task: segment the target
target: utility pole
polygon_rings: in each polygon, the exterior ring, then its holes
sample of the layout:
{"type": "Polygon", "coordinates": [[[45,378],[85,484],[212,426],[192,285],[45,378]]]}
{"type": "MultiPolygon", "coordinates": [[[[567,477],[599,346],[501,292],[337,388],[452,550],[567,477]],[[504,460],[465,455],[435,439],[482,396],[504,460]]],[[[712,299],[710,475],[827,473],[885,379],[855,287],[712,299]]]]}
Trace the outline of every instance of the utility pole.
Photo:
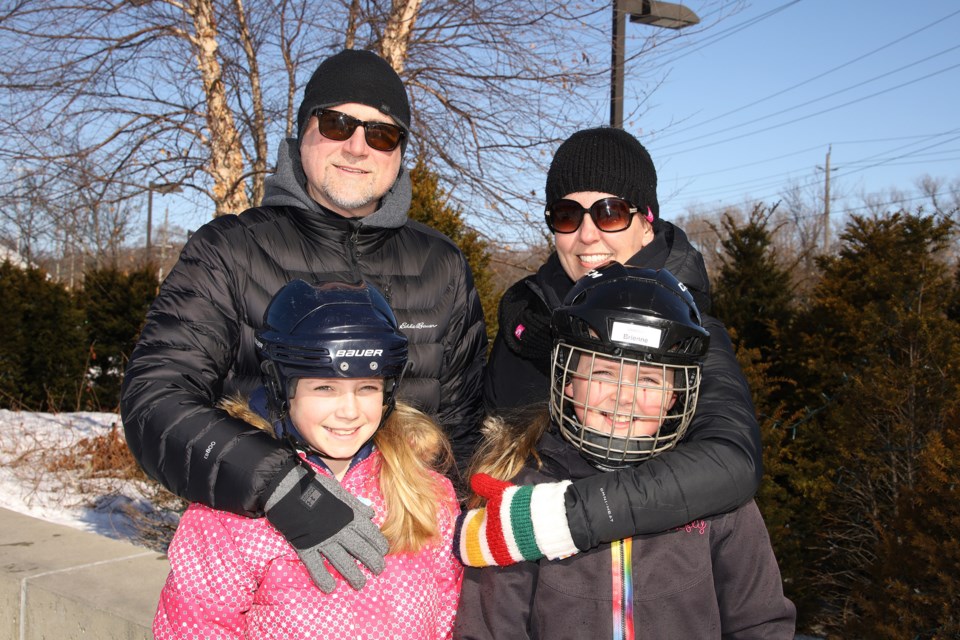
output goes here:
{"type": "Polygon", "coordinates": [[[830,207],[831,203],[830,194],[830,158],[832,149],[832,145],[830,145],[826,154],[825,167],[824,209],[824,216],[823,220],[824,232],[824,245],[823,249],[825,254],[829,253],[830,238],[829,240],[830,218],[830,207]]]}
{"type": "Polygon", "coordinates": [[[178,193],[182,191],[180,185],[176,183],[158,183],[150,182],[147,187],[148,200],[147,205],[146,238],[146,259],[149,263],[152,259],[152,223],[153,193],[156,192],[161,194],[178,193]]]}

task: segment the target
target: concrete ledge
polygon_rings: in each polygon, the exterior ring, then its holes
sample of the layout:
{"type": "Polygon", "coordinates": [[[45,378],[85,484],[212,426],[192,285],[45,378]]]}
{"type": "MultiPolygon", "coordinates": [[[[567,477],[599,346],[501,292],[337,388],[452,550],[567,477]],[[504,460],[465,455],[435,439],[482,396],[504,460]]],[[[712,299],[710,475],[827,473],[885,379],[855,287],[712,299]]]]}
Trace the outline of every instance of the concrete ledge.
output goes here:
{"type": "Polygon", "coordinates": [[[168,562],[164,555],[126,543],[40,520],[0,508],[0,638],[39,640],[46,638],[147,639],[153,637],[150,630],[160,592],[168,571],[168,562]]]}

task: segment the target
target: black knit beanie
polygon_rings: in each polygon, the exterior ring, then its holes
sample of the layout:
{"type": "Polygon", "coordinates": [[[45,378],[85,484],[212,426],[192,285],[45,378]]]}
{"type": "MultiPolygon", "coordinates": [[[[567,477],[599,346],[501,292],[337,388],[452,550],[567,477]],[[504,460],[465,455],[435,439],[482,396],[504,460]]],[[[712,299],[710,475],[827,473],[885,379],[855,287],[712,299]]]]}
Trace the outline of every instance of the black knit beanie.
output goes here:
{"type": "Polygon", "coordinates": [[[315,110],[347,103],[357,103],[373,107],[390,117],[408,133],[410,124],[410,108],[407,93],[402,81],[394,69],[381,57],[371,51],[347,49],[328,58],[319,65],[307,83],[297,116],[298,138],[302,139],[306,123],[315,110]]]}
{"type": "Polygon", "coordinates": [[[571,193],[593,191],[613,194],[627,200],[639,208],[641,215],[646,216],[648,206],[655,220],[659,217],[659,206],[656,193],[657,177],[653,161],[644,146],[631,134],[621,129],[609,127],[599,127],[576,132],[560,145],[549,168],[546,185],[546,203],[548,207],[557,200],[571,193]]]}

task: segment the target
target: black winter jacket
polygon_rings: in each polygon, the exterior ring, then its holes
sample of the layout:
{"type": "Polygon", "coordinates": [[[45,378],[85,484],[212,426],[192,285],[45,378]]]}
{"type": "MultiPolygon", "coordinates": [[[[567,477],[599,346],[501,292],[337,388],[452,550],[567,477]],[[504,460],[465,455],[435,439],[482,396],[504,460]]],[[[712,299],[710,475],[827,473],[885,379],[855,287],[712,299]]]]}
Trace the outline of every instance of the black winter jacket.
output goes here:
{"type": "MultiPolygon", "coordinates": [[[[717,319],[703,315],[704,325],[711,335],[696,413],[682,444],[640,466],[612,473],[600,474],[576,482],[566,490],[567,517],[575,545],[582,550],[636,535],[661,532],[707,516],[729,511],[751,500],[763,475],[759,428],[748,385],[736,360],[727,331],[717,319]]],[[[495,414],[526,405],[547,402],[549,391],[549,354],[525,355],[510,346],[518,344],[507,335],[517,327],[506,320],[501,306],[501,322],[485,374],[484,393],[487,412],[495,414]]],[[[702,257],[679,228],[660,220],[653,240],[627,262],[631,265],[648,268],[667,268],[690,289],[702,313],[709,309],[709,283],[702,257]]],[[[533,301],[540,319],[534,325],[549,328],[549,316],[573,285],[554,252],[537,273],[516,283],[504,296],[525,297],[533,301]]]]}
{"type": "Polygon", "coordinates": [[[232,393],[249,394],[261,381],[253,338],[272,295],[290,279],[364,278],[385,293],[409,341],[411,366],[401,386],[400,398],[437,418],[452,440],[455,454],[464,459],[473,450],[482,413],[482,374],[487,343],[482,311],[468,265],[458,248],[445,235],[405,217],[410,203],[410,181],[404,170],[376,213],[364,218],[346,219],[323,210],[301,193],[291,194],[302,181],[288,173],[300,166],[281,154],[279,177],[264,202],[288,204],[255,208],[236,216],[222,216],[201,227],[188,241],[177,264],[162,285],[127,368],[120,407],[129,447],[148,474],[178,495],[214,508],[251,516],[262,515],[266,487],[292,454],[275,439],[214,407],[218,400],[232,393]]]}

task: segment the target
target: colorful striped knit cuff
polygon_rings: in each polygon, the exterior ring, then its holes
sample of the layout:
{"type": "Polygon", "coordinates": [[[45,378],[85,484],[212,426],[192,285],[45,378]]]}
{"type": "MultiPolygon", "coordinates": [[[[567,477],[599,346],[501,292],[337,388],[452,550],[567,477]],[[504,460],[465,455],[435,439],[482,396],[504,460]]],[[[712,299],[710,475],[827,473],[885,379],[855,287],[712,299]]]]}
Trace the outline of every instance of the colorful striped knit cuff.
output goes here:
{"type": "Polygon", "coordinates": [[[570,481],[557,482],[535,485],[530,504],[529,517],[533,524],[537,545],[549,560],[564,558],[579,552],[573,541],[567,519],[564,493],[571,483],[570,481]]]}
{"type": "Polygon", "coordinates": [[[453,549],[463,564],[474,567],[503,566],[523,561],[533,561],[545,557],[552,560],[577,553],[566,519],[564,493],[570,481],[537,485],[522,485],[509,488],[503,492],[498,518],[484,508],[465,511],[459,518],[453,549]]]}

